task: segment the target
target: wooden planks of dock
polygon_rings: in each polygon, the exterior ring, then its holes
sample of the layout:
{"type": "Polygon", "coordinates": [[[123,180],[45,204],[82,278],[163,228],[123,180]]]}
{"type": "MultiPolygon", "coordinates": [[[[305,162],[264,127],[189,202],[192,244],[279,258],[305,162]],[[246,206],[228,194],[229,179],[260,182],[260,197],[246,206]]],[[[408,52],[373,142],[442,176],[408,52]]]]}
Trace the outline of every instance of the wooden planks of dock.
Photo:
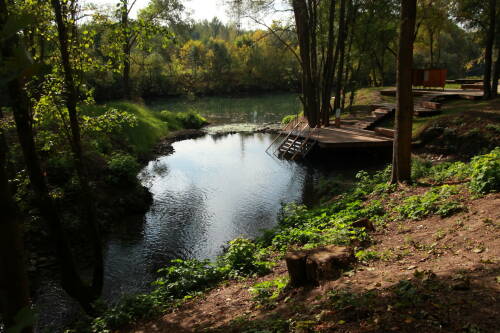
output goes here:
{"type": "Polygon", "coordinates": [[[316,128],[314,134],[311,139],[316,141],[318,146],[322,148],[350,148],[379,147],[384,146],[388,147],[392,146],[392,138],[378,135],[375,132],[352,127],[343,126],[339,128],[331,127],[316,128]]]}

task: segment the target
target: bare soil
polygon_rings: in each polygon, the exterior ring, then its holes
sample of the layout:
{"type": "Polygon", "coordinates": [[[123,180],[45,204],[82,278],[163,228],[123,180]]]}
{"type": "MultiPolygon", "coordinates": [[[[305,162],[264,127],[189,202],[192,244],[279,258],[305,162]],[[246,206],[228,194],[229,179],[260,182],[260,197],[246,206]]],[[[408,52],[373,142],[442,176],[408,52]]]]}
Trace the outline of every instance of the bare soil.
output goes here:
{"type": "MultiPolygon", "coordinates": [[[[358,264],[337,280],[326,282],[318,287],[287,289],[275,303],[262,307],[252,297],[249,290],[255,283],[288,275],[284,260],[280,260],[271,274],[258,278],[252,278],[242,281],[231,281],[199,297],[187,301],[175,310],[156,320],[139,325],[125,332],[359,332],[500,332],[500,194],[492,194],[477,199],[465,196],[462,203],[467,207],[466,211],[444,218],[434,216],[418,221],[394,221],[372,233],[373,243],[367,250],[378,252],[380,259],[358,264]]],[[[424,192],[424,188],[412,188],[404,191],[406,195],[424,192]]]]}

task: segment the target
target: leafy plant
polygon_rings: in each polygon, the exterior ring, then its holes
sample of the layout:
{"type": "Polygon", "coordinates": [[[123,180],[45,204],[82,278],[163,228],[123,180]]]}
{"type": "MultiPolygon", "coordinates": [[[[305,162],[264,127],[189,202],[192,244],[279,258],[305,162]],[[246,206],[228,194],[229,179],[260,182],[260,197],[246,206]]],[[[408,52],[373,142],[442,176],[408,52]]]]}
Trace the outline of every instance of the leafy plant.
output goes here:
{"type": "Polygon", "coordinates": [[[417,220],[436,213],[442,217],[446,217],[464,209],[463,205],[454,200],[449,200],[450,196],[457,194],[459,190],[457,186],[444,185],[439,187],[431,189],[424,194],[411,196],[405,199],[402,204],[397,207],[396,210],[400,215],[401,218],[407,218],[417,220]]]}
{"type": "Polygon", "coordinates": [[[249,291],[253,296],[253,300],[264,306],[272,306],[274,303],[282,293],[288,284],[289,279],[286,275],[285,277],[280,277],[273,280],[266,281],[254,284],[249,291]]]}
{"type": "Polygon", "coordinates": [[[472,191],[483,194],[487,193],[500,191],[500,147],[497,147],[488,154],[477,156],[472,159],[471,164],[472,169],[470,187],[472,191]]]}
{"type": "Polygon", "coordinates": [[[191,293],[206,290],[220,281],[226,276],[224,270],[207,260],[202,261],[196,260],[182,260],[178,259],[172,261],[172,266],[158,270],[162,276],[153,283],[157,288],[155,293],[160,294],[165,299],[176,299],[184,297],[191,293]]]}
{"type": "Polygon", "coordinates": [[[108,169],[110,174],[108,178],[112,183],[118,183],[122,181],[131,182],[136,182],[136,175],[139,170],[140,166],[139,164],[133,156],[123,153],[113,153],[107,162],[108,169]]]}
{"type": "Polygon", "coordinates": [[[255,243],[250,240],[243,238],[236,238],[229,243],[229,247],[225,254],[220,259],[219,264],[223,267],[233,276],[247,276],[255,274],[261,275],[270,271],[271,263],[263,260],[263,259],[258,252],[259,248],[255,243]]]}

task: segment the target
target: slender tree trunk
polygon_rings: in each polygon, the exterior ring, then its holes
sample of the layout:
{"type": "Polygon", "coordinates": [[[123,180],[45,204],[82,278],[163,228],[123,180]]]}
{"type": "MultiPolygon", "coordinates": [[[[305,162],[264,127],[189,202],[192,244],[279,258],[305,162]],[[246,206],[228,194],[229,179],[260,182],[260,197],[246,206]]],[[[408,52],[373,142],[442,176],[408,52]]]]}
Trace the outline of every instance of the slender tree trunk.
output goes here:
{"type": "Polygon", "coordinates": [[[430,68],[433,68],[434,64],[434,47],[433,49],[434,43],[434,32],[431,30],[429,30],[429,34],[430,52],[430,68]]]}
{"type": "Polygon", "coordinates": [[[498,89],[500,73],[500,42],[497,44],[499,44],[497,50],[497,57],[495,63],[493,72],[492,85],[492,97],[496,98],[498,95],[498,89]]]}
{"type": "Polygon", "coordinates": [[[337,70],[335,95],[334,110],[340,108],[341,104],[341,98],[343,86],[343,78],[345,55],[345,45],[347,29],[346,18],[346,4],[347,0],[341,0],[340,6],[339,29],[339,38],[338,42],[339,56],[339,62],[337,70]]]}
{"type": "Polygon", "coordinates": [[[326,54],[326,58],[324,66],[323,77],[321,115],[322,113],[322,123],[325,127],[329,125],[330,111],[330,101],[332,92],[334,77],[335,62],[334,59],[334,42],[335,44],[334,31],[335,9],[336,1],[334,0],[330,0],[329,12],[328,33],[328,40],[326,54]]]}
{"type": "MultiPolygon", "coordinates": [[[[30,304],[28,280],[25,263],[21,227],[21,220],[18,209],[12,197],[8,180],[7,163],[7,155],[8,149],[3,132],[0,128],[0,210],[2,217],[0,220],[0,290],[5,290],[5,299],[0,298],[0,309],[3,313],[3,319],[7,329],[15,324],[15,317],[22,309],[29,309],[30,304]]],[[[1,24],[3,26],[5,16],[2,13],[1,24]]],[[[27,328],[22,332],[30,332],[33,328],[27,328]]],[[[0,121],[3,117],[2,112],[0,108],[0,121]]]]}
{"type": "Polygon", "coordinates": [[[498,5],[496,9],[497,11],[496,34],[496,49],[497,55],[496,60],[494,64],[492,82],[492,97],[495,97],[494,98],[498,96],[498,88],[500,73],[500,19],[499,21],[500,15],[500,9],[498,5]]]}
{"type": "Polygon", "coordinates": [[[401,11],[399,44],[397,68],[397,104],[395,126],[395,132],[393,152],[392,170],[391,183],[406,182],[411,182],[411,150],[412,128],[412,122],[414,107],[413,103],[412,80],[413,50],[413,39],[415,27],[416,11],[416,0],[401,0],[401,11]]]}
{"type": "Polygon", "coordinates": [[[292,4],[294,12],[297,30],[297,34],[300,48],[300,53],[302,72],[302,90],[303,94],[301,99],[304,109],[304,114],[308,121],[310,127],[315,127],[320,124],[319,110],[319,106],[315,89],[317,84],[314,79],[317,75],[314,71],[313,61],[312,57],[316,56],[315,50],[311,41],[312,37],[311,29],[316,28],[312,26],[312,18],[305,0],[293,0],[292,4]]]}
{"type": "Polygon", "coordinates": [[[75,165],[81,189],[81,197],[84,219],[88,224],[89,230],[91,234],[92,244],[94,255],[94,270],[92,286],[94,296],[97,297],[101,294],[103,283],[103,268],[102,243],[99,228],[96,217],[95,208],[92,199],[92,192],[89,185],[88,175],[83,155],[81,140],[79,121],[77,113],[77,104],[78,98],[71,65],[69,50],[67,28],[62,15],[61,3],[57,0],[52,0],[52,5],[54,9],[58,31],[59,45],[64,73],[65,90],[67,95],[66,100],[66,104],[69,116],[72,139],[71,145],[74,157],[75,165]]]}
{"type": "Polygon", "coordinates": [[[488,99],[492,97],[492,86],[491,81],[493,49],[493,46],[495,38],[496,8],[496,4],[497,0],[489,0],[489,24],[487,34],[486,44],[485,49],[485,63],[483,83],[484,89],[484,98],[488,99]]]}
{"type": "Polygon", "coordinates": [[[122,26],[123,36],[123,43],[122,47],[123,55],[123,92],[124,98],[128,100],[131,98],[130,81],[130,34],[128,30],[129,29],[128,6],[128,1],[124,0],[123,3],[121,22],[122,26]]]}

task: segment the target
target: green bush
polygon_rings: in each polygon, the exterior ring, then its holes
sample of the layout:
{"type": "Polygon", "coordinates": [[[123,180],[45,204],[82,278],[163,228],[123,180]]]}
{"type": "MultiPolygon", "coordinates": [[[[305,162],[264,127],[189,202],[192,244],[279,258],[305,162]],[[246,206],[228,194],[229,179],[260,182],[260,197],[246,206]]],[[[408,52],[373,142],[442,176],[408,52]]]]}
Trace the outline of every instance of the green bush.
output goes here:
{"type": "Polygon", "coordinates": [[[287,115],[282,118],[281,123],[285,125],[286,124],[290,123],[291,122],[297,118],[297,115],[287,115]]]}
{"type": "Polygon", "coordinates": [[[198,129],[202,127],[207,124],[207,120],[194,111],[182,112],[175,113],[170,111],[164,110],[159,113],[160,119],[168,124],[169,129],[175,130],[182,129],[198,129]]]}
{"type": "Polygon", "coordinates": [[[157,288],[155,292],[163,297],[163,299],[178,299],[195,292],[203,291],[215,285],[225,277],[224,271],[219,267],[207,260],[200,261],[198,260],[182,260],[178,259],[172,261],[172,266],[158,270],[162,276],[153,283],[157,288]]]}
{"type": "MultiPolygon", "coordinates": [[[[114,331],[124,326],[132,324],[144,319],[152,318],[160,314],[163,308],[161,300],[153,294],[142,294],[140,295],[126,296],[115,306],[105,311],[103,315],[97,317],[92,320],[90,332],[99,332],[106,333],[114,331]]],[[[79,332],[82,330],[76,330],[79,332]]]]}
{"type": "Polygon", "coordinates": [[[191,129],[199,129],[205,125],[207,124],[207,123],[206,119],[197,113],[193,111],[190,111],[186,113],[179,113],[178,116],[184,128],[191,129]]]}
{"type": "Polygon", "coordinates": [[[484,194],[494,192],[498,192],[500,189],[500,147],[498,147],[487,154],[474,157],[471,162],[471,178],[470,187],[473,192],[484,194]]]}
{"type": "Polygon", "coordinates": [[[253,241],[243,238],[236,238],[229,243],[229,247],[225,254],[219,259],[219,264],[227,270],[231,276],[247,276],[255,274],[261,275],[269,272],[271,267],[271,263],[263,260],[262,256],[259,253],[259,247],[253,241]]]}
{"type": "Polygon", "coordinates": [[[417,195],[411,196],[405,199],[402,204],[397,207],[396,210],[402,219],[406,218],[414,220],[418,220],[433,214],[436,214],[445,217],[449,216],[464,209],[464,207],[458,201],[449,199],[453,194],[458,194],[459,190],[457,186],[445,185],[431,189],[422,195],[417,195]]]}
{"type": "Polygon", "coordinates": [[[108,179],[114,183],[119,183],[123,181],[132,183],[137,181],[136,177],[139,170],[140,166],[136,159],[132,156],[124,153],[113,153],[110,157],[107,162],[109,173],[108,179]]]}

